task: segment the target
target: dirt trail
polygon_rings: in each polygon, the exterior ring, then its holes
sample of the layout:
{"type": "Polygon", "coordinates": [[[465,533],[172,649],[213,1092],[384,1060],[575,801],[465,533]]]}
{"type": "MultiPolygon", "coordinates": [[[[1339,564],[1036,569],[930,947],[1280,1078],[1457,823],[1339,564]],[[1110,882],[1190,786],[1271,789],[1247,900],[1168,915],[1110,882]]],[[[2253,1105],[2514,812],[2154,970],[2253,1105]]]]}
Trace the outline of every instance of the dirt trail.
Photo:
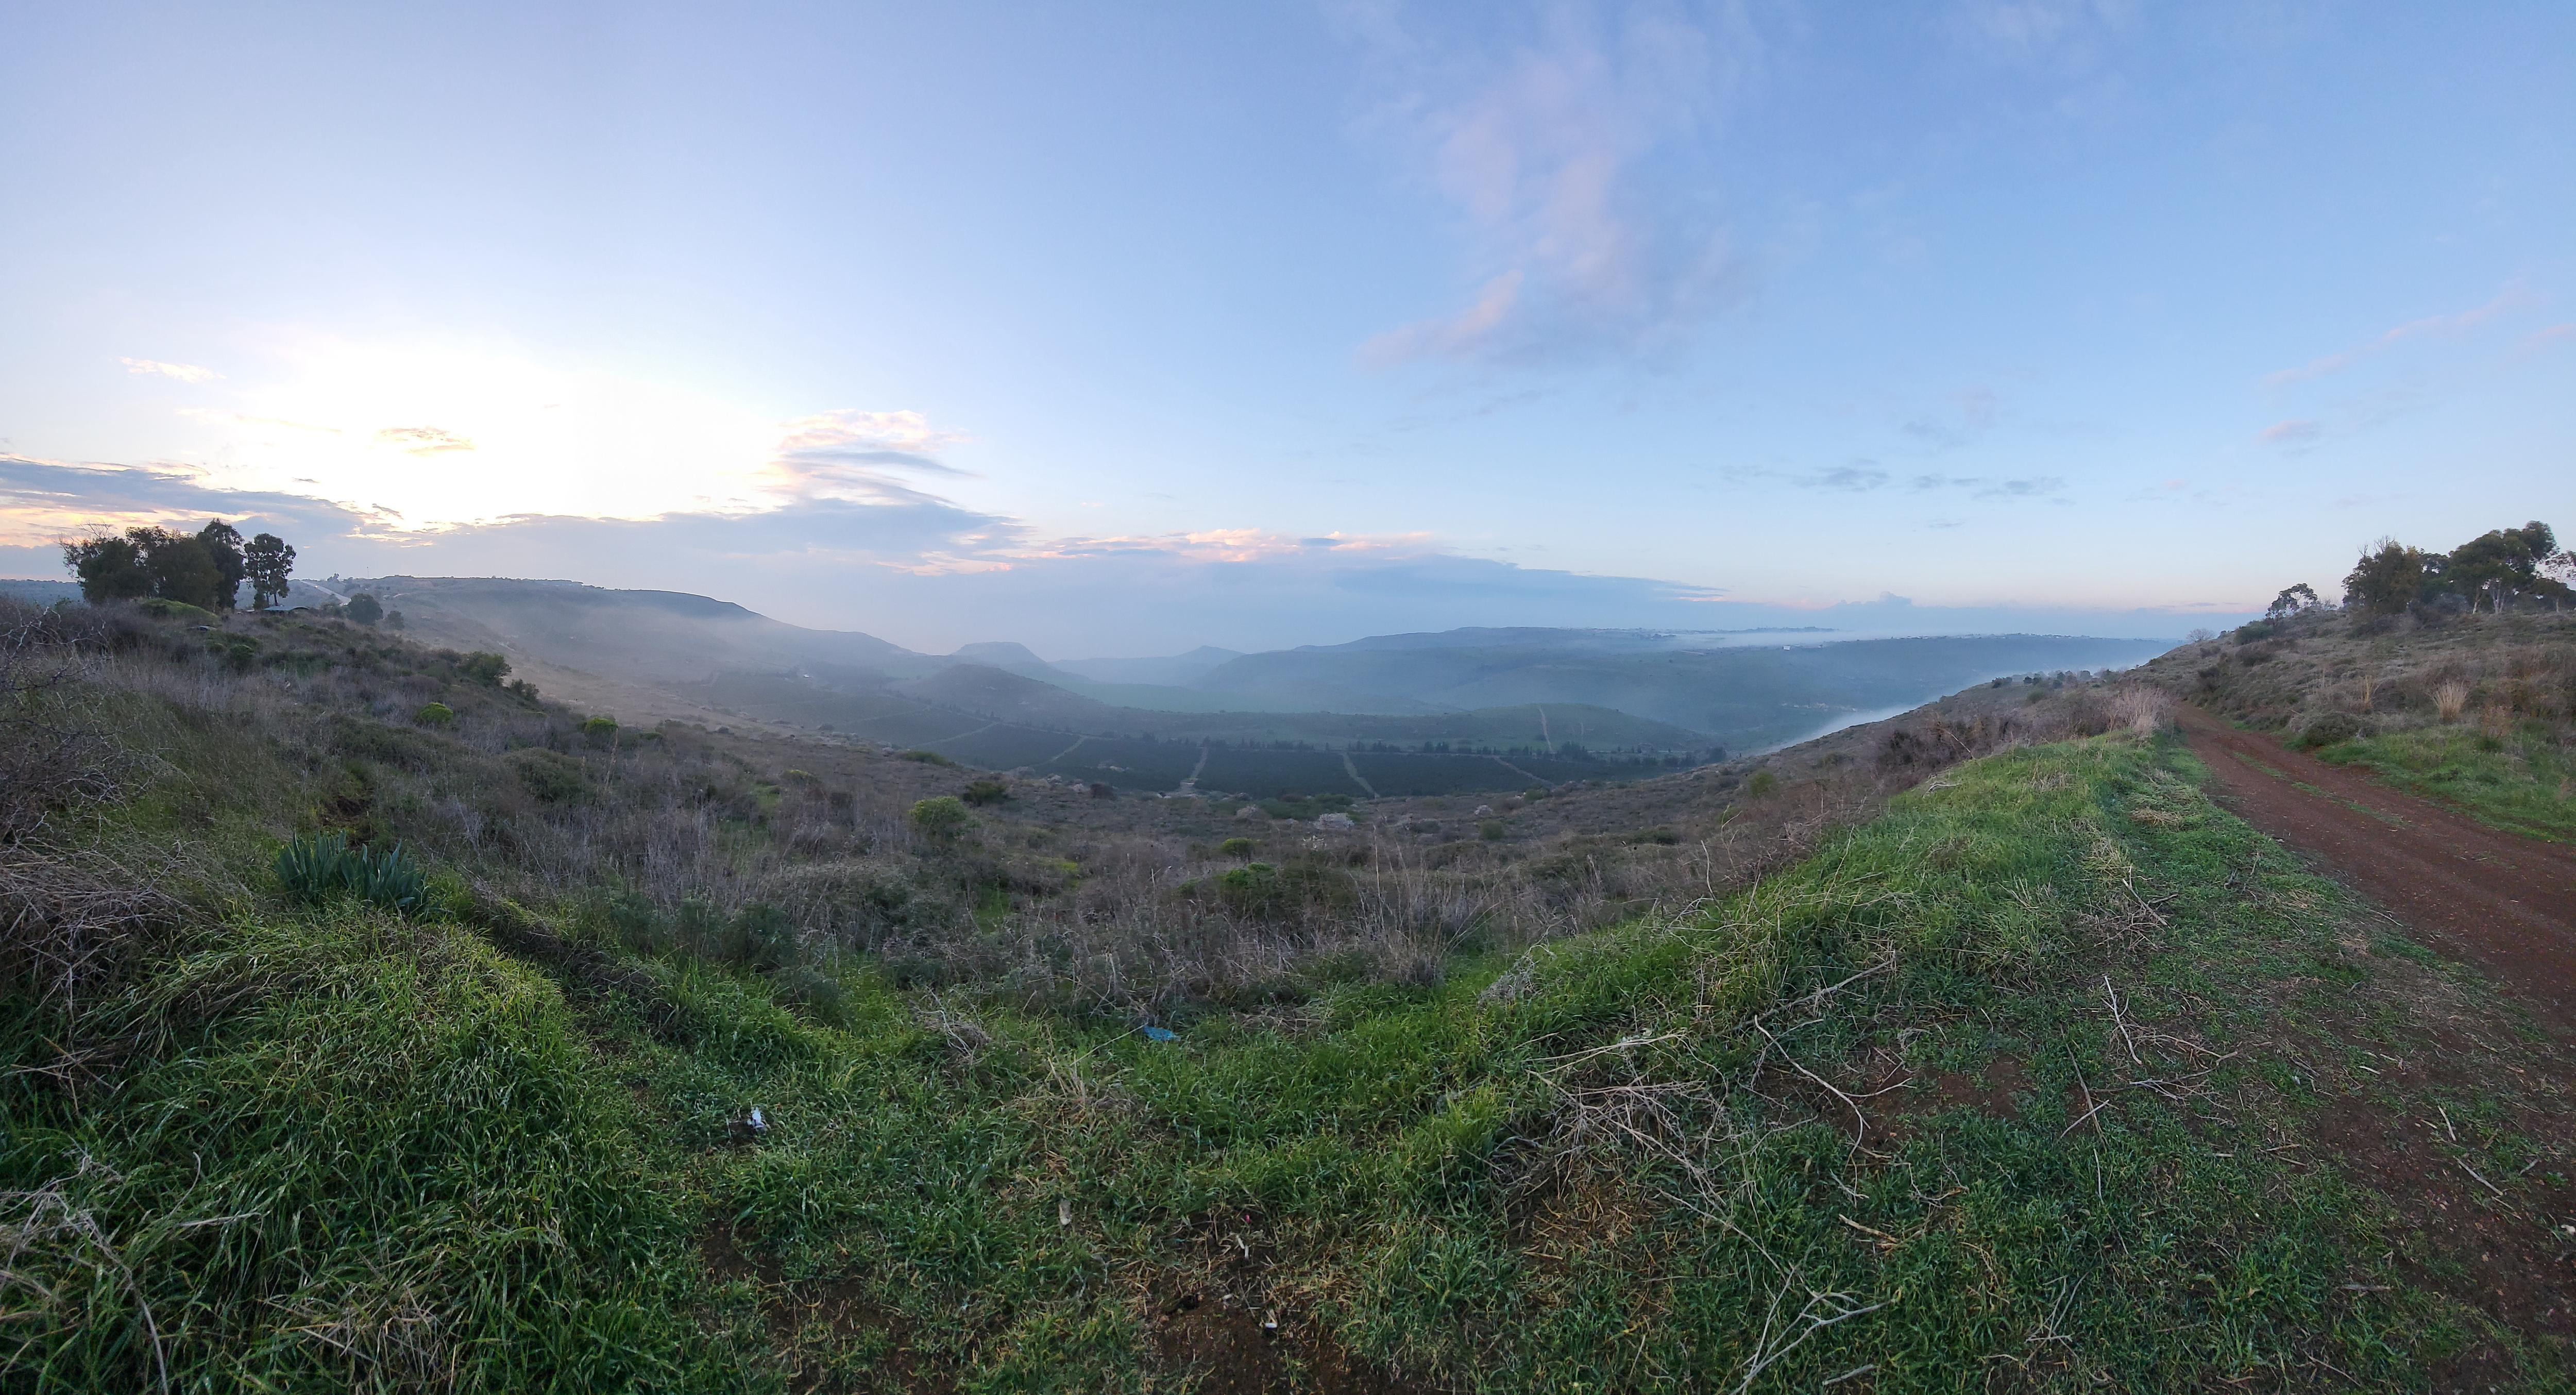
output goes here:
{"type": "Polygon", "coordinates": [[[2576,1037],[2576,848],[2515,836],[2284,746],[2267,737],[2233,728],[2200,709],[2185,707],[2179,715],[2186,739],[2211,772],[2215,794],[2262,831],[2310,856],[2326,870],[2398,917],[2433,945],[2480,968],[2561,1037],[2576,1037]]]}

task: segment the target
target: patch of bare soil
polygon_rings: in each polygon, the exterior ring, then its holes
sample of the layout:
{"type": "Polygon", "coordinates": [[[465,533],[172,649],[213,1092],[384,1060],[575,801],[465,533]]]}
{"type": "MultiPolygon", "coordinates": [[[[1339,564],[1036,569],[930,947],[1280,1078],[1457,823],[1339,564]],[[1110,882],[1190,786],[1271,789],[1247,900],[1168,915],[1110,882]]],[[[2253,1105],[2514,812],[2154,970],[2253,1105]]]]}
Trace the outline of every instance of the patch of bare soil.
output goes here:
{"type": "Polygon", "coordinates": [[[1194,1217],[1182,1268],[1160,1271],[1148,1278],[1151,1339],[1161,1366],[1194,1375],[1200,1395],[1286,1395],[1290,1392],[1318,1392],[1322,1395],[1411,1395],[1430,1388],[1411,1383],[1346,1351],[1325,1328],[1278,1301],[1269,1291],[1269,1277],[1278,1255],[1261,1235],[1257,1216],[1223,1212],[1194,1217]]]}
{"type": "Polygon", "coordinates": [[[2427,943],[2477,966],[2561,1039],[2576,1039],[2576,849],[2502,832],[2224,722],[2188,706],[2178,712],[2186,739],[2207,766],[2218,798],[2258,829],[2312,858],[2324,870],[2395,915],[2427,943]]]}
{"type": "Polygon", "coordinates": [[[718,1279],[748,1281],[758,1290],[761,1311],[773,1345],[788,1367],[786,1388],[794,1395],[873,1395],[877,1392],[946,1392],[954,1386],[945,1372],[923,1368],[910,1353],[904,1319],[867,1298],[856,1279],[790,1284],[773,1261],[744,1252],[729,1221],[718,1217],[700,1237],[701,1256],[718,1279]],[[809,1347],[822,1344],[845,1349],[872,1331],[884,1334],[885,1357],[861,1377],[847,1380],[806,1355],[809,1347]]]}

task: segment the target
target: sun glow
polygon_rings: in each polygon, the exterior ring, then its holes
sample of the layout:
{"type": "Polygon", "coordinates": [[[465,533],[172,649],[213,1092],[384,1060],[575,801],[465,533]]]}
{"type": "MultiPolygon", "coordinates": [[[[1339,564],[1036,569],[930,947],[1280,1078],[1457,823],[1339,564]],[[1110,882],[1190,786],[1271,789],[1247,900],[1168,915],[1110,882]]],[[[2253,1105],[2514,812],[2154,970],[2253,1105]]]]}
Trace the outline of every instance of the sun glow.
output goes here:
{"type": "Polygon", "coordinates": [[[209,431],[209,474],[232,486],[318,494],[381,513],[387,526],[410,531],[543,513],[644,519],[678,511],[744,511],[775,505],[772,464],[786,430],[778,418],[688,390],[595,371],[567,371],[512,353],[463,348],[388,348],[331,343],[292,354],[287,372],[269,386],[245,386],[228,410],[192,409],[209,431]]]}

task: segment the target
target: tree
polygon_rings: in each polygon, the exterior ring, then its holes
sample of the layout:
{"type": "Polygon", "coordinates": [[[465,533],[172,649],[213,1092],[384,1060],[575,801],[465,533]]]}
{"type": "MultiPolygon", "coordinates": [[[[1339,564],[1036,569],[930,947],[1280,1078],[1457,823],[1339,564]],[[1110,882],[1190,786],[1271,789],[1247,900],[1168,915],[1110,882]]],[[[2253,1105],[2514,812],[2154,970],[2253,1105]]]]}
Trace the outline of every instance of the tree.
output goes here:
{"type": "Polygon", "coordinates": [[[253,587],[255,609],[265,610],[286,597],[296,550],[274,534],[262,533],[254,537],[244,549],[245,572],[253,587]]]}
{"type": "Polygon", "coordinates": [[[2576,550],[2563,550],[2541,561],[2538,568],[2540,576],[2535,585],[2535,593],[2551,601],[2553,607],[2561,607],[2576,599],[2576,550]]]}
{"type": "Polygon", "coordinates": [[[212,610],[221,604],[222,571],[213,550],[197,536],[174,534],[160,527],[128,527],[121,537],[106,534],[62,545],[65,564],[80,580],[85,598],[95,602],[156,596],[212,610]]]}
{"type": "Polygon", "coordinates": [[[220,605],[221,570],[212,550],[195,536],[171,534],[154,528],[158,538],[146,548],[146,564],[153,578],[154,594],[164,599],[213,611],[220,605]]]}
{"type": "Polygon", "coordinates": [[[385,627],[394,631],[403,631],[406,627],[406,621],[402,612],[398,609],[387,612],[384,620],[385,627]]]}
{"type": "Polygon", "coordinates": [[[2344,580],[2346,607],[2379,616],[2399,616],[2417,599],[2426,579],[2426,556],[2419,549],[2401,545],[2392,538],[2384,538],[2363,552],[2353,571],[2344,580]]]}
{"type": "Polygon", "coordinates": [[[347,618],[363,625],[374,625],[384,618],[384,608],[375,596],[368,593],[360,593],[350,598],[346,608],[347,618]]]}
{"type": "Polygon", "coordinates": [[[76,542],[65,542],[61,545],[65,567],[76,575],[85,600],[93,604],[151,596],[154,582],[144,559],[144,550],[129,538],[112,535],[103,535],[76,542]]]}
{"type": "Polygon", "coordinates": [[[2554,535],[2547,525],[2535,520],[2517,529],[2496,529],[2461,545],[2450,554],[2440,571],[2446,583],[2469,599],[2473,611],[2482,599],[2490,611],[2500,610],[2504,602],[2535,592],[2541,563],[2558,551],[2554,535]]]}
{"type": "Polygon", "coordinates": [[[220,574],[216,591],[217,609],[233,610],[238,602],[238,587],[247,575],[242,539],[237,530],[221,519],[210,520],[197,535],[197,541],[208,549],[220,574]]]}
{"type": "Polygon", "coordinates": [[[465,677],[487,685],[498,686],[511,670],[509,662],[501,655],[483,651],[476,651],[467,654],[458,661],[458,668],[465,677]]]}
{"type": "Polygon", "coordinates": [[[2319,606],[2321,602],[2312,587],[2304,583],[2297,583],[2281,591],[2267,611],[2268,618],[2278,619],[2288,617],[2319,606]]]}

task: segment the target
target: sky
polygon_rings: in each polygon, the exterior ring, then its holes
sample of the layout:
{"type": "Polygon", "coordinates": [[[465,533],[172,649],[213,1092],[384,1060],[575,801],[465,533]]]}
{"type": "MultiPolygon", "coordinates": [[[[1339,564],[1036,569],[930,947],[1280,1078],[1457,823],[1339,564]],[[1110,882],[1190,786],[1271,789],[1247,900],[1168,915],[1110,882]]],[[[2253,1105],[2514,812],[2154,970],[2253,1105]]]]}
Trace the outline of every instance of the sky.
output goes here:
{"type": "Polygon", "coordinates": [[[801,624],[866,631],[927,652],[1009,638],[1052,658],[1262,648],[1477,623],[2169,635],[2253,613],[2292,581],[2331,593],[2360,546],[2385,534],[2437,548],[2533,518],[2576,527],[2576,7],[1998,0],[1881,4],[666,5],[0,4],[0,575],[62,577],[57,542],[105,526],[224,517],[289,538],[305,575],[516,575],[710,593],[801,624]]]}

